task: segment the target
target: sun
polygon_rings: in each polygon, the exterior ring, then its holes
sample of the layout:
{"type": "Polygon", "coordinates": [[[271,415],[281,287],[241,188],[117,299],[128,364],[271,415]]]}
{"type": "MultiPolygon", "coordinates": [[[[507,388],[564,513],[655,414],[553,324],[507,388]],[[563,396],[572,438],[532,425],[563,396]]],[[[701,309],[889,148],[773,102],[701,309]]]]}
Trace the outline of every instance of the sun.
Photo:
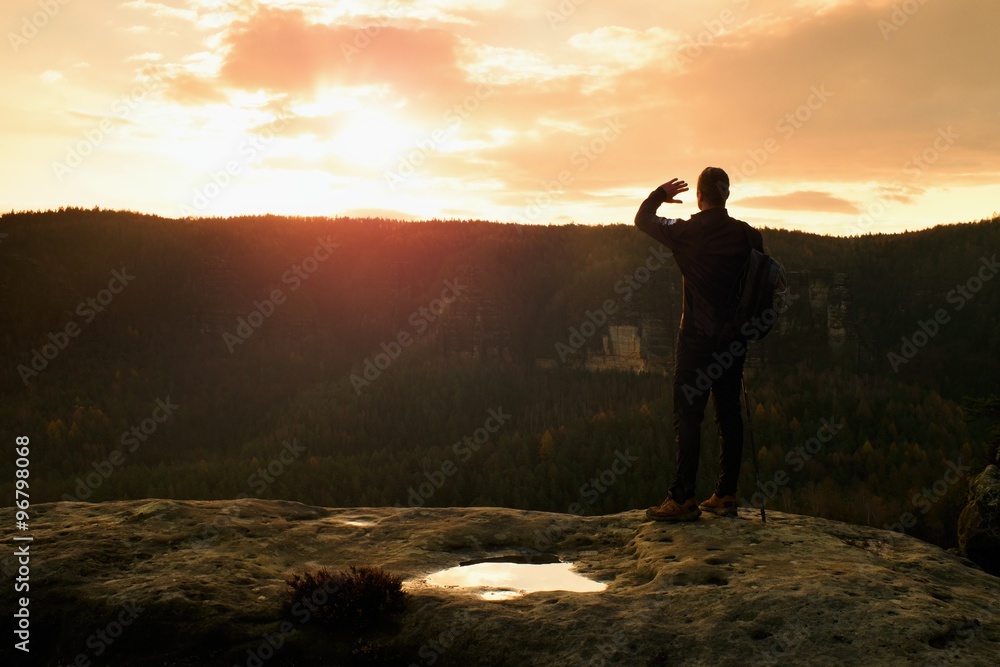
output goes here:
{"type": "Polygon", "coordinates": [[[413,147],[413,128],[404,120],[384,111],[368,112],[360,110],[353,113],[351,117],[337,133],[331,143],[332,150],[341,157],[348,161],[370,167],[387,168],[393,165],[405,151],[413,147]]]}

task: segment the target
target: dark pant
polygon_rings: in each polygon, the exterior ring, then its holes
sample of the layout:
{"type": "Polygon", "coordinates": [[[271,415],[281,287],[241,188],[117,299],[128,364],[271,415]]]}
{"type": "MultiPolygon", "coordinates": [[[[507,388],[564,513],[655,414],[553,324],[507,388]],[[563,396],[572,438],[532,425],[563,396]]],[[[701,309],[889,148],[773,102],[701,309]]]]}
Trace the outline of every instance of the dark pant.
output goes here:
{"type": "Polygon", "coordinates": [[[746,345],[741,341],[726,341],[721,343],[714,338],[681,329],[677,338],[673,385],[673,421],[677,446],[677,467],[675,480],[669,491],[676,502],[682,503],[695,495],[696,479],[699,462],[701,424],[710,391],[714,402],[716,422],[720,438],[720,474],[715,491],[718,496],[735,495],[740,471],[743,445],[743,426],[740,396],[746,345]]]}

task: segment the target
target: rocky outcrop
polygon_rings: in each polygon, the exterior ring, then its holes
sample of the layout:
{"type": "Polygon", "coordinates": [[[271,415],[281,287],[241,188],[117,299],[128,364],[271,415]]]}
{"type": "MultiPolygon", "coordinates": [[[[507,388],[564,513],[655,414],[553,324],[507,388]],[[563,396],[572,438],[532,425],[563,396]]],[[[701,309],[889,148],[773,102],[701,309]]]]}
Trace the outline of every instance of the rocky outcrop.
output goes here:
{"type": "MultiPolygon", "coordinates": [[[[682,526],[645,522],[641,511],[590,517],[495,508],[319,508],[290,502],[249,499],[237,501],[135,501],[100,504],[58,503],[33,507],[30,588],[32,665],[251,665],[336,664],[350,638],[303,624],[303,615],[285,608],[287,576],[312,568],[377,565],[404,576],[408,601],[396,627],[376,637],[395,658],[365,664],[436,665],[710,665],[714,667],[757,665],[995,665],[1000,638],[1000,580],[968,565],[966,560],[908,536],[810,517],[771,512],[765,526],[754,513],[743,510],[737,520],[706,516],[682,526]],[[609,585],[600,593],[545,591],[501,601],[485,601],[472,590],[432,587],[426,577],[439,569],[498,556],[535,557],[543,552],[574,563],[581,574],[609,585]]],[[[2,583],[4,610],[13,609],[13,585],[2,583]]]]}
{"type": "Polygon", "coordinates": [[[600,353],[588,350],[586,368],[591,371],[614,370],[630,370],[638,372],[648,371],[647,363],[642,354],[642,341],[640,328],[635,326],[614,324],[609,324],[602,338],[602,349],[600,353]]]}
{"type": "Polygon", "coordinates": [[[820,269],[814,269],[809,271],[788,272],[787,278],[794,305],[776,324],[775,333],[778,337],[789,335],[800,335],[811,326],[825,332],[827,346],[834,351],[853,349],[857,344],[857,334],[850,279],[847,274],[820,269]]]}
{"type": "Polygon", "coordinates": [[[980,474],[970,481],[968,501],[959,518],[958,529],[959,548],[962,553],[992,574],[1000,576],[1000,467],[991,464],[980,474]]]}

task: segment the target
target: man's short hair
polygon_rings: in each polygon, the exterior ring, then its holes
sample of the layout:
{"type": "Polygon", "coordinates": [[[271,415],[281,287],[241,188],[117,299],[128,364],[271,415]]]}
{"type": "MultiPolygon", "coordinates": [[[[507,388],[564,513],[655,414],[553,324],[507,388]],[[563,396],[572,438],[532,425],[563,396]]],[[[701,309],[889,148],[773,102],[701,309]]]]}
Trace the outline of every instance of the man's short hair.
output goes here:
{"type": "Polygon", "coordinates": [[[702,200],[707,203],[714,206],[724,206],[729,195],[730,180],[727,174],[723,169],[716,167],[706,167],[701,173],[698,179],[697,186],[697,192],[701,194],[702,200]]]}

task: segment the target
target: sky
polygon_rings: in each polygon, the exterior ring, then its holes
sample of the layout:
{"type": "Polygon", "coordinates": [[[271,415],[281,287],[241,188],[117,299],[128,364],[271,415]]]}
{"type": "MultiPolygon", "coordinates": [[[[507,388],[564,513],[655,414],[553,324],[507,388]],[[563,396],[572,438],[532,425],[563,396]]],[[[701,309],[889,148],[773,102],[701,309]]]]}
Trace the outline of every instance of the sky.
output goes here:
{"type": "MultiPolygon", "coordinates": [[[[693,184],[704,166],[721,166],[732,178],[729,212],[753,225],[835,235],[898,232],[993,217],[1000,208],[1000,3],[981,0],[377,0],[5,0],[0,65],[0,210],[41,210],[70,206],[128,209],[170,217],[264,214],[466,219],[545,224],[630,223],[639,204],[654,187],[677,176],[693,184]]],[[[691,191],[676,205],[664,204],[660,215],[683,218],[698,211],[691,191]]]]}

